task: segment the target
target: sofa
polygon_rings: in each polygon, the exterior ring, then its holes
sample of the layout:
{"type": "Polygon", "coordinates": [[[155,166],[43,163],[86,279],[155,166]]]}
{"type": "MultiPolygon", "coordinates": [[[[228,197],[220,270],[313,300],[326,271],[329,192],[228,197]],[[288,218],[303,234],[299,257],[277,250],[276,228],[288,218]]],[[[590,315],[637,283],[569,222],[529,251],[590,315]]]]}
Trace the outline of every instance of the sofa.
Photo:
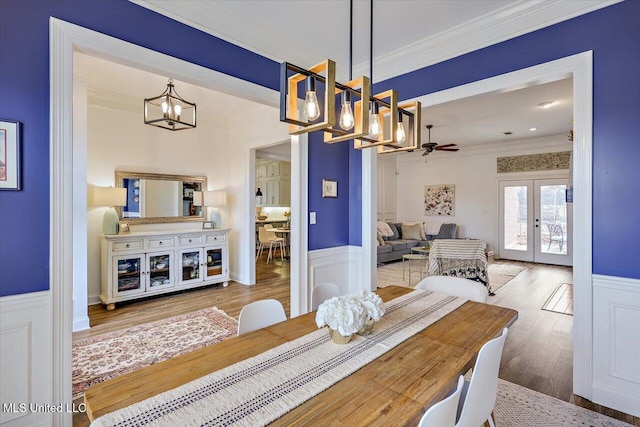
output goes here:
{"type": "MultiPolygon", "coordinates": [[[[402,231],[403,223],[385,222],[394,234],[390,236],[384,236],[378,231],[377,262],[378,265],[388,262],[401,260],[403,255],[411,253],[411,248],[418,246],[425,246],[429,241],[437,239],[456,239],[457,225],[452,223],[446,224],[441,224],[437,234],[428,234],[428,232],[435,232],[433,226],[427,227],[425,223],[404,223],[405,227],[405,231],[411,230],[411,236],[403,236],[402,231]],[[416,232],[416,224],[419,224],[419,228],[423,230],[419,237],[416,232]]],[[[382,228],[379,221],[378,229],[382,228]]]]}

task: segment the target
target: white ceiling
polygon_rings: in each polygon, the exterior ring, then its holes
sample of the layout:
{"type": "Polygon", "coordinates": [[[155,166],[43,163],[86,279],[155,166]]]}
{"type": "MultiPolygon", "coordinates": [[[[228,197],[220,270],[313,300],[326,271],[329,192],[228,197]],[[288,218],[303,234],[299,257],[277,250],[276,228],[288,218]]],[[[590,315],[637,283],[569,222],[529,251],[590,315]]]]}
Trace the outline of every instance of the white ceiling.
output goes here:
{"type": "MultiPolygon", "coordinates": [[[[381,80],[519,35],[618,2],[611,0],[374,0],[374,81],[381,80]]],[[[287,61],[306,67],[330,57],[338,63],[338,81],[345,81],[348,67],[349,0],[130,0],[277,61],[287,61]]],[[[491,93],[422,109],[422,143],[427,141],[426,124],[433,124],[432,141],[440,143],[456,143],[462,148],[485,143],[527,139],[567,133],[570,127],[572,104],[571,80],[568,79],[504,93],[491,93]],[[552,108],[544,110],[536,106],[542,101],[557,101],[552,108]],[[529,127],[539,127],[538,132],[529,132],[529,127]],[[514,132],[509,138],[502,133],[506,131],[514,132]]],[[[87,57],[91,86],[105,93],[126,93],[132,102],[160,94],[164,89],[168,76],[160,76],[93,57],[87,57]]],[[[176,87],[181,96],[198,104],[198,109],[219,116],[236,115],[256,104],[229,95],[176,81],[176,87]]],[[[354,75],[369,74],[369,0],[354,0],[354,75]]]]}

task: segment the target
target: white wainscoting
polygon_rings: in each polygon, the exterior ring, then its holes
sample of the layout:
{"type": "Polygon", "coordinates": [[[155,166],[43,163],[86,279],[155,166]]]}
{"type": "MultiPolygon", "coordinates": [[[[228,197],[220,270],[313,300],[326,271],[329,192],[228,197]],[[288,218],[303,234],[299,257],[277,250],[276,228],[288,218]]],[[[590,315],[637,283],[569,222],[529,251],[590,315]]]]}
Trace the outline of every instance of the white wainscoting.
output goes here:
{"type": "Polygon", "coordinates": [[[52,333],[51,324],[52,310],[51,293],[47,291],[0,298],[0,378],[2,379],[0,387],[0,401],[3,406],[0,412],[0,425],[13,427],[26,426],[52,425],[52,412],[42,411],[32,413],[28,410],[30,405],[57,405],[52,400],[52,333]],[[16,404],[12,409],[3,405],[16,404]]]}
{"type": "MultiPolygon", "coordinates": [[[[361,267],[362,257],[362,248],[354,246],[343,246],[311,251],[309,251],[308,256],[308,278],[309,290],[308,294],[310,298],[312,288],[317,284],[329,282],[335,283],[339,287],[342,294],[353,293],[363,289],[370,290],[370,285],[365,287],[361,280],[363,276],[361,267]]],[[[306,302],[309,311],[311,305],[310,300],[306,302]]]]}
{"type": "Polygon", "coordinates": [[[640,418],[640,334],[639,330],[640,320],[640,280],[598,275],[593,275],[593,282],[593,370],[592,401],[640,418]]]}

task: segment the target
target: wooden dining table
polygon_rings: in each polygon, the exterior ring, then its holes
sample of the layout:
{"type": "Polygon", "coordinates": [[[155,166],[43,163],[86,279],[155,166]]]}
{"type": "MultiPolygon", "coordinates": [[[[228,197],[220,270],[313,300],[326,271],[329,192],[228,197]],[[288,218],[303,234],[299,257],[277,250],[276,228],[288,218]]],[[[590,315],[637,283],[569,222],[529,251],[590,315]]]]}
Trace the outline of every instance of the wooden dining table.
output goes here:
{"type": "MultiPolygon", "coordinates": [[[[425,410],[443,398],[455,385],[459,376],[471,368],[482,345],[497,335],[517,319],[518,313],[514,310],[497,306],[468,301],[463,305],[355,372],[269,424],[274,426],[313,425],[331,426],[344,425],[416,426],[425,410]]],[[[298,338],[317,329],[315,322],[315,311],[265,328],[209,346],[92,386],[85,393],[85,404],[90,420],[169,390],[298,338]]],[[[392,286],[376,290],[385,302],[410,292],[410,288],[392,286]]]]}

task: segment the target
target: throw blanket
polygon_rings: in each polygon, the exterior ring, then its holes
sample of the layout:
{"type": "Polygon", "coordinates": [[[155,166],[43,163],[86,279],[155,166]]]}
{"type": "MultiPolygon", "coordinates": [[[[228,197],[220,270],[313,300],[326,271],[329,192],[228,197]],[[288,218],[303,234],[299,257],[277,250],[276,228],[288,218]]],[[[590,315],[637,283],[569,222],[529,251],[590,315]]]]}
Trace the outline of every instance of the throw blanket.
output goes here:
{"type": "Polygon", "coordinates": [[[177,388],[99,418],[93,422],[91,426],[212,426],[216,425],[253,426],[266,425],[356,371],[465,303],[465,299],[425,291],[417,290],[385,303],[386,314],[374,327],[373,334],[366,336],[355,336],[349,344],[341,345],[331,342],[326,328],[318,330],[253,357],[234,364],[177,388]]]}
{"type": "Polygon", "coordinates": [[[441,240],[434,240],[430,245],[428,268],[427,272],[429,276],[454,276],[474,280],[479,282],[486,286],[490,295],[492,294],[487,271],[488,264],[485,253],[486,243],[479,240],[470,240],[445,239],[441,240]]]}

